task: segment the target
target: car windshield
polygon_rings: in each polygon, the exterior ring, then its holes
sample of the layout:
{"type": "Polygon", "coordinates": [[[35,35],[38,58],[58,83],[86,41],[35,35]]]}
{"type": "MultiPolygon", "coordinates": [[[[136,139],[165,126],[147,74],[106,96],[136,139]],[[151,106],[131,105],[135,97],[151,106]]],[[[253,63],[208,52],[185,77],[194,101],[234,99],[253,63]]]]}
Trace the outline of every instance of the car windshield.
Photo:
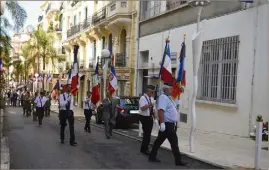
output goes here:
{"type": "Polygon", "coordinates": [[[134,99],[120,99],[120,104],[121,106],[130,105],[139,105],[139,103],[138,99],[132,98],[134,99]]]}

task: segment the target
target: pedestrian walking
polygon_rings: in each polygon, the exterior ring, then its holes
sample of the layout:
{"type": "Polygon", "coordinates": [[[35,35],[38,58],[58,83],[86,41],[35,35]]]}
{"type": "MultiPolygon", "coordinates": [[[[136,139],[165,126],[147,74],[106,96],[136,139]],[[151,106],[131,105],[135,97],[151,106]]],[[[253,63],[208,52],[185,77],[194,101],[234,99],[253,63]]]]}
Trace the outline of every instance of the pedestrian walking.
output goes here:
{"type": "Polygon", "coordinates": [[[47,100],[47,98],[43,95],[45,95],[44,92],[40,92],[40,96],[38,96],[35,98],[36,108],[36,113],[38,118],[39,126],[42,126],[42,122],[44,115],[45,104],[47,100]]]}
{"type": "Polygon", "coordinates": [[[31,93],[27,92],[24,94],[23,101],[23,106],[25,110],[25,113],[27,117],[31,116],[31,101],[30,94],[31,93]]]}
{"type": "Polygon", "coordinates": [[[169,142],[174,156],[175,161],[175,165],[183,166],[187,165],[182,160],[181,154],[179,150],[177,132],[176,134],[177,128],[178,114],[175,102],[171,99],[172,85],[173,84],[168,83],[164,83],[163,90],[163,94],[160,95],[158,99],[158,107],[157,105],[160,124],[160,127],[159,132],[157,138],[154,143],[150,154],[149,157],[149,161],[154,162],[160,162],[160,160],[156,158],[158,149],[159,149],[163,142],[164,142],[167,138],[169,142]]]}
{"type": "Polygon", "coordinates": [[[51,102],[52,99],[50,94],[51,93],[47,92],[47,98],[48,100],[46,102],[45,107],[46,105],[45,110],[45,116],[48,117],[50,116],[50,112],[51,102]]]}
{"type": "Polygon", "coordinates": [[[24,101],[25,96],[26,98],[26,93],[24,93],[26,92],[22,93],[21,97],[21,101],[23,110],[23,116],[27,115],[26,114],[26,105],[24,101]]]}
{"type": "Polygon", "coordinates": [[[105,134],[107,139],[110,139],[112,135],[112,131],[114,126],[115,126],[115,120],[114,116],[112,112],[112,103],[111,99],[112,100],[111,96],[108,91],[106,94],[106,98],[103,100],[102,105],[102,118],[104,122],[105,130],[105,134]]]}
{"type": "Polygon", "coordinates": [[[89,90],[87,93],[87,97],[85,97],[84,104],[84,113],[86,122],[84,128],[85,132],[91,133],[91,127],[90,123],[92,115],[92,111],[93,105],[91,101],[91,96],[92,94],[89,90]]]}
{"type": "Polygon", "coordinates": [[[154,103],[152,103],[154,100],[153,95],[154,97],[155,87],[156,86],[150,85],[147,86],[147,91],[144,95],[140,97],[139,104],[140,111],[139,114],[139,118],[142,125],[143,133],[143,138],[140,150],[140,152],[146,155],[150,155],[148,154],[150,153],[148,147],[150,142],[152,129],[153,127],[153,120],[154,118],[154,123],[158,125],[158,121],[155,116],[154,109],[154,103]]]}
{"type": "Polygon", "coordinates": [[[33,121],[37,121],[37,117],[36,108],[37,107],[35,101],[38,96],[38,94],[36,91],[34,95],[32,98],[32,103],[31,101],[32,105],[33,119],[33,121]]]}
{"type": "Polygon", "coordinates": [[[59,98],[59,102],[60,110],[59,115],[61,127],[60,130],[60,135],[61,143],[64,143],[65,137],[65,133],[66,121],[68,120],[69,125],[70,137],[70,145],[74,146],[78,143],[76,141],[75,143],[74,125],[74,116],[73,107],[74,103],[73,96],[69,93],[71,92],[71,88],[68,84],[67,88],[67,92],[62,93],[59,98]]]}

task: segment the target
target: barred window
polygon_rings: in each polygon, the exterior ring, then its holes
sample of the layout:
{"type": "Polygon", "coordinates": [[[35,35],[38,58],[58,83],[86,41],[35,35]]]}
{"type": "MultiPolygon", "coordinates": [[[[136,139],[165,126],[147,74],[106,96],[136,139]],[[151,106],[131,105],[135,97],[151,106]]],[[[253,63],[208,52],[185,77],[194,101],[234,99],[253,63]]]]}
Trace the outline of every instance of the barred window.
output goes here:
{"type": "Polygon", "coordinates": [[[237,73],[238,67],[239,40],[239,36],[233,36],[229,37],[211,40],[205,41],[203,42],[201,58],[198,76],[199,80],[197,100],[201,100],[214,101],[224,103],[235,104],[236,102],[237,73]]]}

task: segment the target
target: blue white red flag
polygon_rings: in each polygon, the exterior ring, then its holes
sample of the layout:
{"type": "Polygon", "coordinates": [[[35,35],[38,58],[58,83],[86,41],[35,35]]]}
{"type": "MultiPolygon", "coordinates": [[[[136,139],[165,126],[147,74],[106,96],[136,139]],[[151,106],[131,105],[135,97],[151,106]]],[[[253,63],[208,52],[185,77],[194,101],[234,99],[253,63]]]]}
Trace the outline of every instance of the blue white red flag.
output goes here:
{"type": "Polygon", "coordinates": [[[71,74],[71,94],[72,92],[73,96],[76,96],[77,93],[79,88],[79,82],[78,67],[78,60],[77,58],[79,47],[80,46],[76,45],[74,47],[74,61],[71,74]]]}
{"type": "Polygon", "coordinates": [[[114,65],[114,55],[112,55],[111,70],[110,68],[109,82],[107,87],[109,88],[107,89],[110,95],[113,95],[116,91],[118,89],[117,80],[116,73],[114,65]]]}
{"type": "Polygon", "coordinates": [[[164,83],[171,83],[173,82],[172,71],[171,61],[170,48],[169,43],[171,42],[168,40],[167,39],[164,51],[164,54],[162,60],[161,67],[160,71],[159,76],[164,83]]]}
{"type": "Polygon", "coordinates": [[[95,105],[100,101],[99,85],[99,69],[98,62],[97,62],[95,71],[95,75],[93,77],[92,92],[91,102],[95,105]]]}
{"type": "Polygon", "coordinates": [[[2,58],[0,58],[0,72],[4,71],[3,70],[3,65],[2,58]]]}

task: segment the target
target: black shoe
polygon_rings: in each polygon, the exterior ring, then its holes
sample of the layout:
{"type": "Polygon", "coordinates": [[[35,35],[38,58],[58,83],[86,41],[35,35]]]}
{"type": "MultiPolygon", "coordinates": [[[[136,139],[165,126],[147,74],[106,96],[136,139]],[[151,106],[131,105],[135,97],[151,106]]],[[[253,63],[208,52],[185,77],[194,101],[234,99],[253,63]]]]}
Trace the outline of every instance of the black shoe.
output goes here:
{"type": "Polygon", "coordinates": [[[84,128],[84,131],[87,132],[89,130],[86,128],[84,128]]]}
{"type": "Polygon", "coordinates": [[[91,129],[88,129],[87,132],[90,133],[91,133],[91,129]]]}
{"type": "Polygon", "coordinates": [[[140,151],[141,153],[147,156],[151,153],[148,151],[140,151]]]}
{"type": "Polygon", "coordinates": [[[180,161],[182,162],[177,162],[176,165],[179,166],[185,166],[189,164],[184,162],[180,161]]]}
{"type": "Polygon", "coordinates": [[[61,144],[64,144],[64,140],[61,140],[61,144]]]}
{"type": "Polygon", "coordinates": [[[148,161],[151,162],[162,162],[158,159],[156,158],[152,159],[154,158],[149,158],[148,161]]]}
{"type": "Polygon", "coordinates": [[[112,138],[110,136],[106,136],[107,140],[108,139],[112,138]]]}
{"type": "Polygon", "coordinates": [[[78,144],[75,142],[70,142],[70,145],[75,146],[78,144]]]}

